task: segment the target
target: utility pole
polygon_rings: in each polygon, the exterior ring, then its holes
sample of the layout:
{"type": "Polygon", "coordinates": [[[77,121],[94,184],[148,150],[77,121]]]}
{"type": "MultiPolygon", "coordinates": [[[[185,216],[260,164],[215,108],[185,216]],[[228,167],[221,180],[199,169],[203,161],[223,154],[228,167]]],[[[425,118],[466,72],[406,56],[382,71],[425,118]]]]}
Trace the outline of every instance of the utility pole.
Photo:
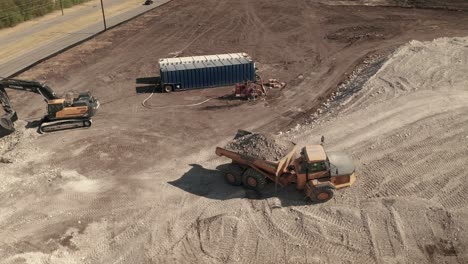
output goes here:
{"type": "Polygon", "coordinates": [[[108,30],[107,29],[105,14],[104,9],[103,0],[101,0],[101,4],[103,19],[104,27],[104,31],[108,30]]]}
{"type": "Polygon", "coordinates": [[[63,6],[62,0],[60,0],[60,4],[62,15],[63,16],[64,15],[63,6]]]}

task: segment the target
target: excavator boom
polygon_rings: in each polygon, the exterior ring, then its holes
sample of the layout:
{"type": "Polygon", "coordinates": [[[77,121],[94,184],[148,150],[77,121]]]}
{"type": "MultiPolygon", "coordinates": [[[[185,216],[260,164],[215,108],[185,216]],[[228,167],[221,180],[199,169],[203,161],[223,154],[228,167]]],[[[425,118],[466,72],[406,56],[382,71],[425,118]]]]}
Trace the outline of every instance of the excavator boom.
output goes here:
{"type": "Polygon", "coordinates": [[[4,88],[36,93],[42,95],[46,100],[50,100],[59,99],[59,98],[56,94],[51,88],[44,84],[39,82],[33,81],[29,81],[16,79],[4,78],[0,78],[0,86],[4,88]]]}

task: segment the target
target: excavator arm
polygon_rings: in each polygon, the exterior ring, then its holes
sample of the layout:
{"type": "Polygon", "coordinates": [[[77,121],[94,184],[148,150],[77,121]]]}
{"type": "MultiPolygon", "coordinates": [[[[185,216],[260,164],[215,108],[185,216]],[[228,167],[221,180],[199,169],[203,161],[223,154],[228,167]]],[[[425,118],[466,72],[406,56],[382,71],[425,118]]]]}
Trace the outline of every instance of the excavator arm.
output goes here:
{"type": "Polygon", "coordinates": [[[0,80],[0,87],[5,88],[35,93],[43,96],[46,101],[50,100],[59,99],[59,98],[56,94],[51,88],[44,84],[39,82],[33,81],[20,80],[16,79],[3,78],[1,79],[0,80]]]}

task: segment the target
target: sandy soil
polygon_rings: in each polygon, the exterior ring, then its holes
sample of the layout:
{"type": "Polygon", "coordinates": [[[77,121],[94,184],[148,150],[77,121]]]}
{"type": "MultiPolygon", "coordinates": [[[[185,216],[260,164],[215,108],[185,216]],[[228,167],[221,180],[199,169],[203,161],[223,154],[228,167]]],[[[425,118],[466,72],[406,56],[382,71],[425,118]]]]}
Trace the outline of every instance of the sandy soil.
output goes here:
{"type": "MultiPolygon", "coordinates": [[[[104,102],[92,128],[39,136],[19,122],[19,132],[0,142],[2,186],[0,194],[0,258],[3,263],[274,263],[406,263],[464,263],[468,261],[466,222],[466,185],[463,180],[466,169],[466,101],[467,39],[463,38],[440,39],[430,43],[413,41],[392,53],[395,48],[413,39],[426,40],[444,36],[467,36],[468,17],[465,12],[353,6],[327,6],[308,1],[293,4],[286,1],[202,1],[174,0],[163,8],[147,14],[39,65],[19,76],[46,81],[60,93],[70,90],[89,90],[104,102]],[[214,155],[214,147],[230,140],[238,128],[271,133],[279,132],[299,143],[316,142],[325,134],[328,149],[345,151],[352,155],[358,168],[359,179],[354,187],[342,191],[330,202],[320,205],[308,205],[293,187],[277,190],[272,185],[261,195],[225,184],[216,167],[227,161],[214,155]],[[153,88],[150,84],[157,71],[157,60],[177,51],[181,55],[222,53],[246,51],[256,59],[265,78],[276,77],[289,83],[287,88],[272,94],[266,100],[253,103],[215,99],[196,107],[171,107],[223,96],[231,92],[231,87],[170,94],[154,94],[150,104],[170,106],[165,108],[146,109],[140,105],[153,88]],[[381,60],[391,53],[389,61],[381,60]]],[[[44,103],[35,95],[12,93],[13,102],[22,120],[33,120],[43,115],[44,103]]]]}
{"type": "MultiPolygon", "coordinates": [[[[356,223],[342,226],[341,235],[354,240],[352,245],[367,252],[371,261],[387,263],[464,263],[468,261],[467,225],[467,190],[466,177],[468,148],[467,117],[468,88],[465,73],[468,69],[468,38],[438,39],[429,43],[413,41],[399,49],[365,85],[358,93],[349,98],[343,98],[338,107],[320,117],[321,124],[301,128],[300,134],[291,137],[299,142],[307,142],[318,135],[325,134],[328,142],[327,146],[330,150],[343,149],[352,155],[358,163],[359,182],[351,189],[345,191],[335,199],[336,204],[328,204],[318,208],[310,207],[304,211],[305,215],[315,215],[316,210],[332,210],[334,216],[341,215],[340,210],[355,216],[356,223]],[[350,231],[361,228],[362,232],[350,231]]],[[[342,249],[347,248],[343,242],[342,249]]]]}

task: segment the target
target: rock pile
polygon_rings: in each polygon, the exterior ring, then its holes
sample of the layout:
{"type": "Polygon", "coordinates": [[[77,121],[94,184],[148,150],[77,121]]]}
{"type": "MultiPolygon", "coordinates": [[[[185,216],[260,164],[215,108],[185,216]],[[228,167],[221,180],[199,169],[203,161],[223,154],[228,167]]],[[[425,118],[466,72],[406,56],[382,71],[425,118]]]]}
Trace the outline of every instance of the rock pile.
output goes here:
{"type": "Polygon", "coordinates": [[[292,150],[295,145],[293,142],[279,138],[278,136],[255,133],[251,133],[235,139],[226,146],[226,149],[245,155],[266,160],[273,161],[278,161],[286,155],[292,150]]]}

